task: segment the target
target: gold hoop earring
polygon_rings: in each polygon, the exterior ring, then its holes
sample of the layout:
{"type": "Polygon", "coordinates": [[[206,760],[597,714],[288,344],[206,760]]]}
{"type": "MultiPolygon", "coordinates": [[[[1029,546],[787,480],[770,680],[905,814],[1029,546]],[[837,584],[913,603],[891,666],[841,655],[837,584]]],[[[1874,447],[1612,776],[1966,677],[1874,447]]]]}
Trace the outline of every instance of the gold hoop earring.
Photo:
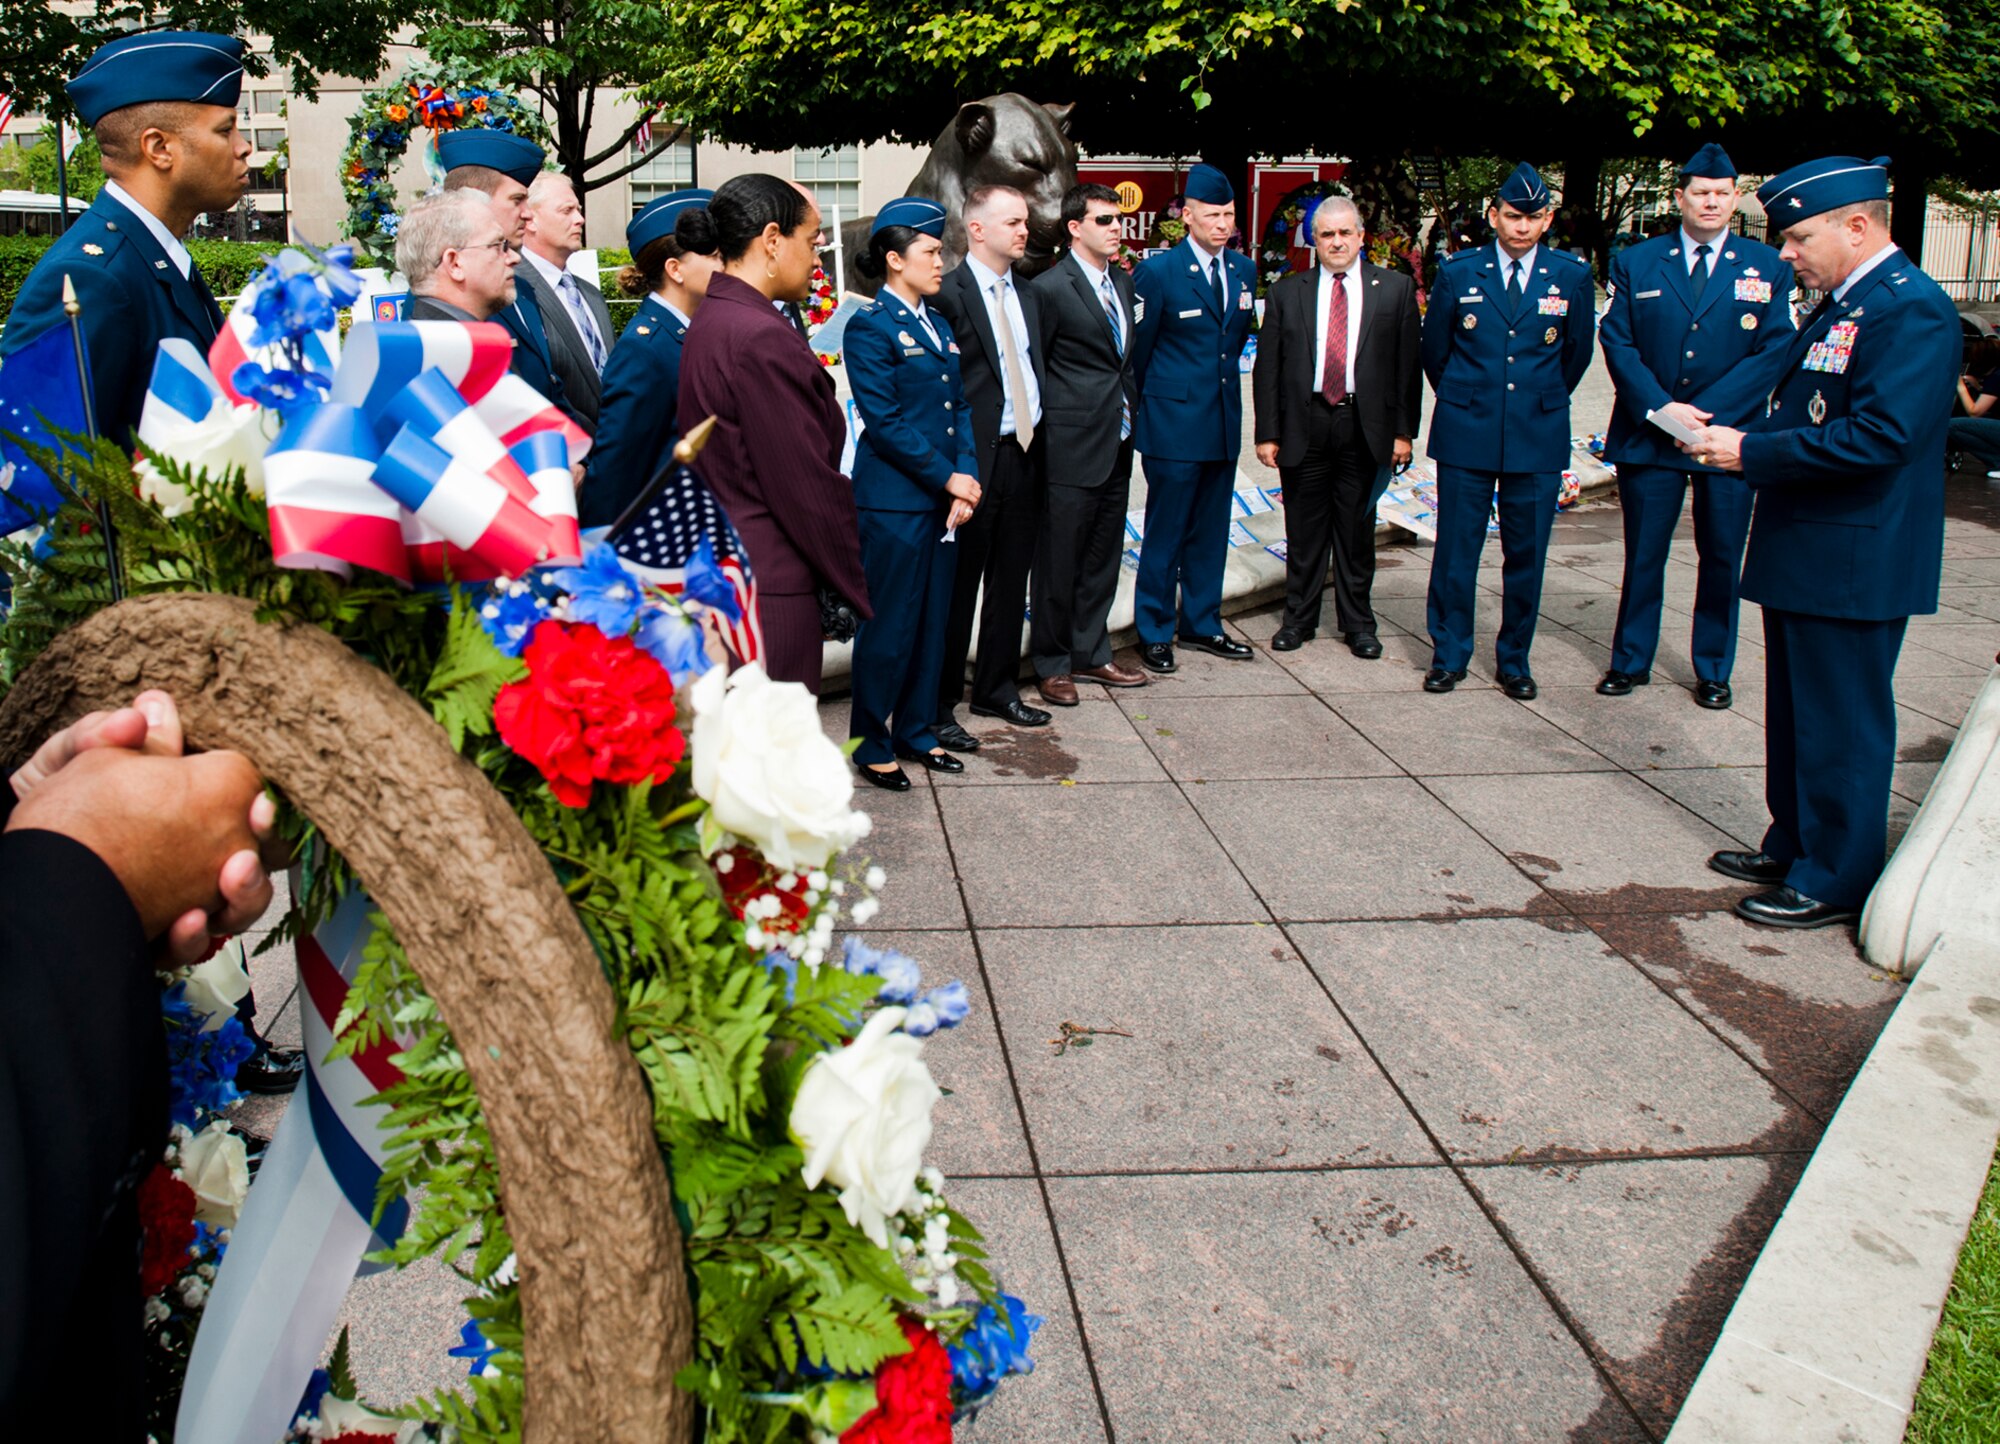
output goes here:
{"type": "Polygon", "coordinates": [[[775,267],[767,264],[767,278],[775,279],[778,273],[775,267]]]}

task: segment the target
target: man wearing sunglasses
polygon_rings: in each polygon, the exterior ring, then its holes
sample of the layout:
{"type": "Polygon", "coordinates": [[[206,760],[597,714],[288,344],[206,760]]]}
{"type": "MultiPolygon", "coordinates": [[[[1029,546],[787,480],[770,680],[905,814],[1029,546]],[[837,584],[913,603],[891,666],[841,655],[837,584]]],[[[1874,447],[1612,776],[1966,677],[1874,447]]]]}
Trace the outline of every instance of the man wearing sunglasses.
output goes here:
{"type": "Polygon", "coordinates": [[[456,189],[419,200],[406,215],[399,230],[396,247],[396,264],[409,280],[412,293],[407,319],[476,322],[491,320],[515,299],[514,269],[519,260],[484,197],[475,192],[456,189]]]}

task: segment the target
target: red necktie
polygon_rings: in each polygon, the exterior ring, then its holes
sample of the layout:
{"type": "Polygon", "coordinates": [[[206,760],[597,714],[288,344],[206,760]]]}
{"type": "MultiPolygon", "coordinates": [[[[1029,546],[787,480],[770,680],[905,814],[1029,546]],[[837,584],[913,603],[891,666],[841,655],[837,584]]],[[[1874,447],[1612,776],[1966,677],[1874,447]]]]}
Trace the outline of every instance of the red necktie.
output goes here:
{"type": "Polygon", "coordinates": [[[1344,275],[1335,278],[1328,316],[1322,393],[1329,405],[1338,405],[1348,394],[1346,382],[1348,335],[1348,304],[1344,275]]]}

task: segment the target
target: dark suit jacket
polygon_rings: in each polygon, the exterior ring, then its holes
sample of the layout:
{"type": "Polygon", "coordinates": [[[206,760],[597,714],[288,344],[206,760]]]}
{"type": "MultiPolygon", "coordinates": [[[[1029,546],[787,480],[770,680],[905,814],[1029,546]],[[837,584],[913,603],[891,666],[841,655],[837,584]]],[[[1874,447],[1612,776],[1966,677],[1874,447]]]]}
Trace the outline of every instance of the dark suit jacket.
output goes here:
{"type": "Polygon", "coordinates": [[[1040,318],[1044,421],[1048,485],[1096,488],[1111,480],[1119,456],[1121,415],[1127,405],[1136,420],[1140,395],[1131,360],[1135,322],[1133,278],[1118,264],[1108,268],[1114,290],[1125,317],[1125,341],[1122,351],[1097,291],[1073,256],[1065,256],[1032,283],[1040,318]]]}
{"type": "MultiPolygon", "coordinates": [[[[1354,395],[1362,436],[1376,464],[1389,464],[1395,437],[1415,438],[1421,403],[1420,321],[1412,278],[1362,260],[1359,345],[1354,360],[1354,395]]],[[[1298,465],[1305,457],[1317,354],[1319,264],[1309,270],[1281,277],[1269,291],[1253,375],[1256,442],[1278,442],[1280,466],[1298,465]]]]}
{"type": "Polygon", "coordinates": [[[478,317],[456,305],[427,294],[416,294],[411,297],[405,308],[404,319],[410,321],[427,321],[450,320],[463,323],[478,324],[478,317]]]}
{"type": "MultiPolygon", "coordinates": [[[[531,296],[540,314],[554,372],[560,379],[565,398],[586,429],[594,434],[599,420],[602,379],[566,302],[548,286],[533,261],[524,255],[516,269],[517,288],[524,299],[531,296]]],[[[600,289],[584,281],[578,284],[608,352],[617,335],[600,289]]]]}
{"type": "Polygon", "coordinates": [[[532,268],[525,258],[518,263],[515,274],[517,295],[514,302],[501,308],[491,319],[505,328],[515,342],[511,370],[581,425],[589,425],[568,396],[560,374],[555,369],[550,345],[539,307],[533,298],[532,283],[524,274],[532,268]]]}
{"type": "Polygon", "coordinates": [[[712,414],[719,422],[700,458],[700,469],[741,536],[761,592],[806,596],[824,584],[846,598],[863,618],[872,616],[860,552],[858,518],[851,483],[838,469],[847,432],[832,380],[796,330],[761,293],[735,277],[718,273],[689,328],[682,352],[678,412],[686,430],[712,414]]]}
{"type": "MultiPolygon", "coordinates": [[[[983,484],[991,474],[1005,402],[1003,360],[987,301],[978,288],[978,279],[968,263],[962,263],[945,275],[941,289],[930,305],[946,318],[958,341],[961,378],[971,418],[978,459],[977,477],[983,484]]],[[[1030,287],[1015,278],[1015,288],[1029,337],[1028,361],[1040,393],[1046,392],[1045,364],[1040,341],[1037,303],[1030,287]]],[[[1041,398],[1045,413],[1046,396],[1041,398]]]]}
{"type": "Polygon", "coordinates": [[[63,277],[72,279],[81,307],[79,321],[90,365],[94,420],[100,436],[130,448],[161,339],[184,338],[205,354],[218,333],[222,315],[191,277],[184,279],[139,217],[104,191],[38,261],[20,288],[0,339],[0,358],[13,353],[66,320],[62,298],[63,277]]]}
{"type": "Polygon", "coordinates": [[[89,850],[61,834],[23,829],[0,836],[0,975],[6,979],[8,1002],[0,1018],[0,1240],[0,1435],[20,1439],[45,1428],[50,1399],[86,1399],[92,1434],[119,1439],[143,1438],[146,1389],[139,1298],[138,1184],[160,1159],[168,1137],[169,1082],[160,993],[138,917],[114,873],[89,850]]]}

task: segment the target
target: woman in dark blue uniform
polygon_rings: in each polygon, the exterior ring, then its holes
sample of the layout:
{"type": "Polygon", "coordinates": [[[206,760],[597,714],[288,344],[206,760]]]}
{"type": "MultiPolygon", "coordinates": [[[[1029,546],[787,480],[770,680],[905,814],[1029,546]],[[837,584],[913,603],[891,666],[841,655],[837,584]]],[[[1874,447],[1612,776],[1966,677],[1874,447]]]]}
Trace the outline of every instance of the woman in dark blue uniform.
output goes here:
{"type": "Polygon", "coordinates": [[[933,730],[943,645],[953,589],[956,544],[944,538],[977,506],[976,450],[960,377],[958,347],[946,319],[925,304],[942,286],[945,210],[932,200],[908,197],[890,202],[876,216],[868,252],[856,262],[863,274],[885,280],[875,302],[851,318],[843,340],[844,361],[862,424],[852,474],[860,525],[862,559],[875,615],[858,630],[853,658],[851,736],[860,742],[853,756],[864,779],[888,791],[907,791],[912,784],[896,759],[916,762],[936,772],[961,772],[964,764],[939,746],[933,730]]]}
{"type": "Polygon", "coordinates": [[[621,271],[617,282],[624,295],[645,298],[611,353],[604,371],[598,428],[579,502],[580,522],[587,527],[610,525],[630,506],[665,461],[678,438],[677,403],[682,345],[690,320],[706,294],[709,280],[721,265],[706,209],[712,190],[682,190],[654,200],[635,215],[625,234],[635,263],[621,271]]]}

